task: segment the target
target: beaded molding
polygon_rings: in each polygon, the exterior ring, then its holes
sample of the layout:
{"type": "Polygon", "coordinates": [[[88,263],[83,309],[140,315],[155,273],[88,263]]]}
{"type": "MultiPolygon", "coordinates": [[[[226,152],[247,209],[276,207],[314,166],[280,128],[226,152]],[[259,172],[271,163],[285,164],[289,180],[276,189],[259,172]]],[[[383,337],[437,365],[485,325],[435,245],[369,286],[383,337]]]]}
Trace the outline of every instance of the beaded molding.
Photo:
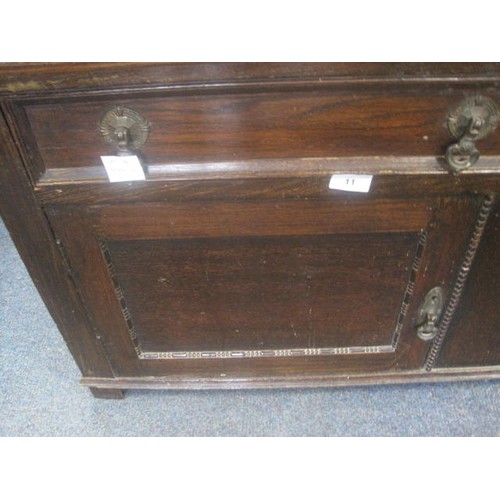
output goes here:
{"type": "Polygon", "coordinates": [[[466,251],[452,292],[448,303],[439,325],[438,333],[434,339],[431,347],[428,353],[424,366],[427,371],[432,370],[443,343],[445,337],[448,331],[452,319],[460,300],[466,282],[484,230],[493,206],[494,198],[492,195],[487,195],[484,199],[482,204],[466,251]]]}

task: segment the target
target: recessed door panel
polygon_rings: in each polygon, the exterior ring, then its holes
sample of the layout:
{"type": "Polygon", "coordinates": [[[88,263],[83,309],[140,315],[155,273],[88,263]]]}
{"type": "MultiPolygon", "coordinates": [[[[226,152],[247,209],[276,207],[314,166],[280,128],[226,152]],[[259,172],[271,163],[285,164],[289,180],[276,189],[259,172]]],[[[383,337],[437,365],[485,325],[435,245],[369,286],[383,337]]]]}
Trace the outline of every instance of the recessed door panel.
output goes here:
{"type": "Polygon", "coordinates": [[[354,346],[391,346],[397,322],[399,308],[408,283],[419,236],[413,232],[363,235],[333,235],[290,237],[217,238],[174,240],[110,241],[107,245],[110,261],[134,324],[141,347],[146,352],[208,351],[345,347],[354,346]]]}

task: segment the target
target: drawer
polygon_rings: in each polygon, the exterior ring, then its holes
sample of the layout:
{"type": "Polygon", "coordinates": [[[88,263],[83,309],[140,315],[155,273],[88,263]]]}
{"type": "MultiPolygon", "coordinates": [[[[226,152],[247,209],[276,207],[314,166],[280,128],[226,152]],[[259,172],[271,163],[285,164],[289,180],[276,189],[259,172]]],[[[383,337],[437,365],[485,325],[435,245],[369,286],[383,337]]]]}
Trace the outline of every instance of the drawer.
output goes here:
{"type": "MultiPolygon", "coordinates": [[[[496,86],[484,84],[447,83],[389,83],[385,85],[326,83],[317,82],[301,86],[270,84],[255,88],[214,86],[204,89],[151,89],[127,93],[71,95],[13,100],[10,105],[16,121],[23,126],[18,129],[26,160],[35,181],[43,183],[107,182],[100,155],[115,155],[118,147],[105,141],[99,126],[107,112],[120,109],[130,113],[130,121],[143,119],[148,132],[143,144],[136,147],[150,179],[160,176],[207,176],[212,172],[232,176],[236,169],[242,175],[287,175],[308,169],[312,172],[325,167],[330,159],[339,159],[336,165],[342,167],[342,159],[374,157],[389,171],[404,163],[396,159],[425,158],[427,170],[447,171],[442,161],[448,146],[458,141],[449,133],[448,120],[468,97],[480,95],[489,102],[499,103],[499,92],[496,86]]],[[[477,165],[492,166],[486,159],[500,155],[500,137],[491,133],[478,142],[482,159],[477,165]]],[[[112,135],[115,126],[106,121],[105,129],[112,135]]]]}

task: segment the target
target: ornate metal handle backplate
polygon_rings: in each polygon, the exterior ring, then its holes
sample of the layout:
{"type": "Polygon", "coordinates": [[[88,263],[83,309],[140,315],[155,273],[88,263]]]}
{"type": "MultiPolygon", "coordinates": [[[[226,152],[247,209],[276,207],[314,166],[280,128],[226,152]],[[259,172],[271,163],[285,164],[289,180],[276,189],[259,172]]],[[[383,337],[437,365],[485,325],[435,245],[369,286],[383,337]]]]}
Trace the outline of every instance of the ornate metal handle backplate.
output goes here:
{"type": "Polygon", "coordinates": [[[99,129],[105,142],[115,145],[119,156],[130,155],[145,143],[148,137],[150,125],[141,114],[129,108],[121,106],[116,106],[106,112],[99,123],[99,129]]]}
{"type": "Polygon", "coordinates": [[[439,323],[443,308],[444,298],[443,288],[439,287],[435,287],[427,294],[418,312],[416,327],[418,337],[425,341],[432,340],[438,334],[439,328],[439,323]]]}
{"type": "Polygon", "coordinates": [[[479,159],[480,154],[476,146],[476,142],[490,134],[495,129],[500,118],[498,111],[494,103],[491,99],[481,96],[475,96],[465,99],[449,117],[447,123],[448,129],[451,135],[458,140],[447,148],[445,157],[447,163],[454,172],[459,172],[474,165],[479,159]]]}

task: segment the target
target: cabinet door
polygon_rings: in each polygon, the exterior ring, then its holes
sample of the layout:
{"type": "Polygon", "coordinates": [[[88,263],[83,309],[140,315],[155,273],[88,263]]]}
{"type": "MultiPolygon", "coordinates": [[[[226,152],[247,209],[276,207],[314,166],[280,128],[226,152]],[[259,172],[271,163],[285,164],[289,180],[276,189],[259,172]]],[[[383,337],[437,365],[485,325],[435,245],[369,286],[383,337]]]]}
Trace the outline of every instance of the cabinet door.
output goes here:
{"type": "Polygon", "coordinates": [[[419,309],[432,288],[442,287],[444,307],[450,300],[483,201],[479,195],[406,200],[326,201],[257,201],[121,204],[72,207],[47,207],[47,213],[80,295],[117,376],[206,377],[229,377],[242,380],[258,377],[324,375],[335,373],[422,369],[431,344],[418,336],[419,309]]]}

